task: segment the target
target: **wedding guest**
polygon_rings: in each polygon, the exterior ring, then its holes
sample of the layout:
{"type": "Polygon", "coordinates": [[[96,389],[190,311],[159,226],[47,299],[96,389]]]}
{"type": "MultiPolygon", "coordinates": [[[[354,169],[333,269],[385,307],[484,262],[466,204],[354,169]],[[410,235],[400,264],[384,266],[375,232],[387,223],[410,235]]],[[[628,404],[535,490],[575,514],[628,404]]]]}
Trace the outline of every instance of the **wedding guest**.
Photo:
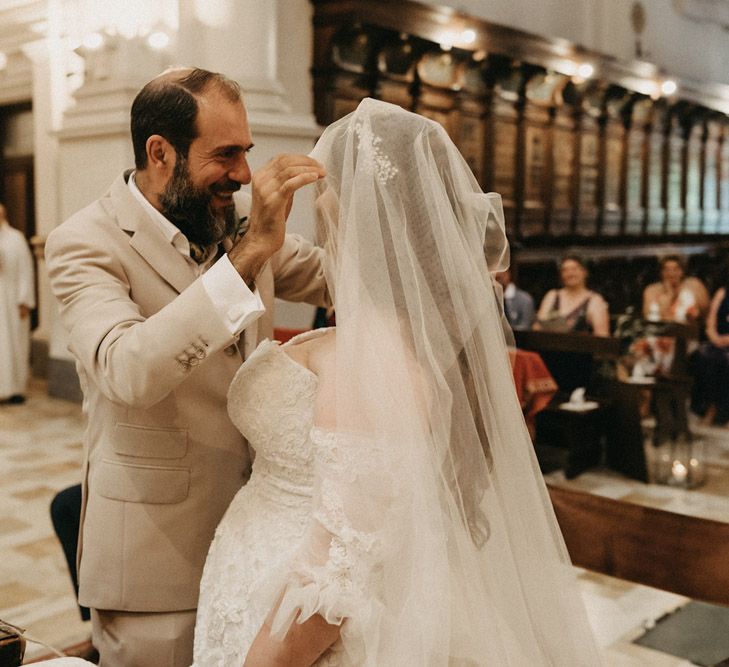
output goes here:
{"type": "Polygon", "coordinates": [[[86,433],[79,553],[79,602],[91,608],[93,641],[103,666],[188,667],[192,661],[192,645],[200,576],[214,530],[233,497],[248,478],[251,463],[247,443],[228,418],[226,390],[245,356],[264,338],[273,338],[273,296],[329,306],[319,250],[301,237],[284,233],[294,191],[325,176],[322,166],[304,155],[280,155],[252,175],[246,158],[253,142],[239,86],[225,76],[199,69],[172,69],[152,80],[139,92],[131,108],[131,132],[136,168],[119,175],[106,194],[50,233],[45,250],[50,277],[80,376],[89,423],[86,433]],[[242,184],[252,183],[252,199],[233,199],[242,184]],[[246,215],[245,235],[237,234],[246,215]]]}
{"type": "Polygon", "coordinates": [[[712,298],[706,324],[707,342],[701,345],[693,360],[694,381],[691,404],[692,411],[703,418],[704,423],[709,424],[725,425],[729,420],[729,393],[726,389],[729,385],[729,290],[727,286],[729,276],[725,276],[724,285],[717,290],[712,298]]]}
{"type": "MultiPolygon", "coordinates": [[[[648,336],[634,343],[634,347],[644,359],[652,360],[657,383],[653,392],[652,408],[657,422],[653,437],[654,445],[682,438],[690,438],[687,408],[689,393],[688,379],[674,370],[675,360],[676,338],[668,336],[648,336]]],[[[647,286],[643,294],[643,317],[650,321],[688,323],[700,321],[705,317],[709,302],[708,291],[698,278],[685,276],[685,259],[677,254],[668,254],[659,259],[660,281],[647,286]]]]}
{"type": "Polygon", "coordinates": [[[660,281],[649,285],[645,289],[643,295],[643,316],[647,319],[658,321],[687,322],[703,319],[708,309],[709,303],[709,296],[706,288],[699,278],[685,276],[685,259],[678,254],[670,254],[662,257],[659,262],[660,274],[660,281]]]}
{"type": "Polygon", "coordinates": [[[533,328],[539,330],[566,332],[584,332],[606,337],[610,335],[608,305],[601,295],[587,287],[588,271],[583,260],[576,255],[566,255],[560,262],[559,271],[562,288],[550,290],[543,298],[533,328]]]}
{"type": "Polygon", "coordinates": [[[35,305],[33,260],[26,239],[22,232],[12,227],[7,220],[5,207],[0,202],[0,357],[4,361],[0,365],[0,402],[12,404],[24,403],[29,373],[30,335],[30,314],[35,305]]]}
{"type": "Polygon", "coordinates": [[[531,295],[525,291],[517,287],[515,283],[512,279],[512,269],[508,268],[495,274],[495,279],[503,287],[504,308],[507,319],[512,329],[519,330],[523,330],[530,329],[534,321],[535,313],[535,308],[534,301],[531,295]]]}

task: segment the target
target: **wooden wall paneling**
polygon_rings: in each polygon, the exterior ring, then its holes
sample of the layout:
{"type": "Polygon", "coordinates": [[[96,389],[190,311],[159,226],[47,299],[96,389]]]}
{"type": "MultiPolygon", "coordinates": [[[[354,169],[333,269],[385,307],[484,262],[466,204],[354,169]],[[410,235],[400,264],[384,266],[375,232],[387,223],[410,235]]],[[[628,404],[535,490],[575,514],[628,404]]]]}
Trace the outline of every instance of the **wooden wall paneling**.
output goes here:
{"type": "Polygon", "coordinates": [[[580,90],[581,96],[580,112],[578,120],[578,133],[577,208],[575,232],[578,236],[591,238],[596,236],[599,211],[601,170],[601,122],[603,89],[599,82],[592,82],[580,90]]]}
{"type": "Polygon", "coordinates": [[[647,172],[646,181],[647,191],[645,197],[647,212],[646,234],[652,236],[662,235],[666,227],[665,197],[664,193],[666,181],[666,147],[667,141],[665,128],[668,121],[668,109],[664,102],[657,102],[652,105],[650,125],[649,142],[645,167],[647,172]]]}
{"type": "Polygon", "coordinates": [[[520,232],[522,237],[546,236],[551,208],[553,174],[553,126],[555,99],[559,88],[565,84],[562,76],[544,71],[535,71],[525,84],[523,120],[521,124],[522,140],[524,151],[521,189],[523,193],[523,204],[520,223],[520,232]]]}
{"type": "Polygon", "coordinates": [[[684,222],[683,232],[687,234],[699,234],[702,230],[702,189],[705,140],[705,119],[700,109],[694,108],[687,113],[686,120],[686,133],[683,194],[684,222]]]}
{"type": "Polygon", "coordinates": [[[603,122],[603,147],[601,199],[599,203],[600,215],[599,232],[601,236],[615,237],[621,234],[624,216],[627,156],[626,132],[624,112],[630,101],[630,96],[626,90],[613,86],[606,95],[603,122]]]}
{"type": "Polygon", "coordinates": [[[374,96],[378,99],[398,105],[410,111],[414,109],[415,104],[413,90],[416,76],[415,71],[418,55],[417,45],[407,34],[401,33],[396,40],[391,39],[385,40],[377,56],[377,67],[378,73],[376,90],[374,96]]]}
{"type": "Polygon", "coordinates": [[[713,114],[706,119],[705,126],[705,141],[702,166],[702,232],[708,234],[715,234],[719,231],[720,203],[719,191],[721,134],[722,128],[720,120],[713,114]]]}
{"type": "Polygon", "coordinates": [[[340,25],[336,22],[323,18],[316,12],[313,19],[314,29],[313,51],[312,55],[313,61],[311,70],[314,95],[314,112],[318,123],[325,125],[331,122],[330,117],[331,97],[329,89],[333,66],[332,61],[332,46],[336,34],[340,29],[340,25]]]}
{"type": "Polygon", "coordinates": [[[720,214],[720,226],[719,231],[723,234],[729,234],[729,119],[725,117],[722,123],[722,129],[720,149],[720,174],[719,178],[720,214]]]}
{"type": "Polygon", "coordinates": [[[627,129],[626,146],[625,177],[624,233],[629,236],[640,236],[645,232],[647,211],[647,181],[648,173],[650,118],[653,103],[651,99],[641,95],[635,95],[631,103],[626,110],[627,129]]]}
{"type": "Polygon", "coordinates": [[[729,234],[729,120],[718,92],[699,84],[681,88],[684,98],[652,100],[635,91],[636,82],[658,77],[657,71],[585,50],[567,42],[531,35],[454,11],[407,0],[314,0],[314,86],[317,121],[325,125],[353,109],[368,94],[434,118],[445,126],[484,189],[502,194],[509,234],[529,248],[557,248],[570,242],[589,247],[655,243],[666,233],[687,252],[693,242],[717,239],[717,234],[729,234]],[[600,77],[581,82],[560,73],[566,59],[575,63],[589,58],[600,77]],[[468,45],[455,41],[451,49],[439,46],[449,29],[456,38],[466,28],[473,29],[476,38],[468,45]],[[551,76],[562,78],[561,92],[548,104],[543,90],[551,76]]]}
{"type": "Polygon", "coordinates": [[[486,64],[484,59],[472,59],[464,67],[462,87],[458,97],[459,113],[459,123],[457,135],[455,142],[474,175],[484,191],[488,191],[492,188],[486,179],[485,171],[486,153],[485,149],[486,141],[486,119],[487,115],[489,90],[484,77],[486,64]]]}
{"type": "Polygon", "coordinates": [[[457,93],[461,86],[465,64],[463,56],[460,57],[452,51],[443,51],[439,49],[425,52],[419,60],[416,67],[419,84],[414,110],[418,113],[439,123],[445,128],[451,139],[456,140],[458,132],[458,116],[457,93]]]}
{"type": "Polygon", "coordinates": [[[665,155],[666,164],[665,168],[664,205],[666,213],[666,223],[665,232],[670,235],[677,235],[682,233],[685,213],[683,206],[684,196],[684,178],[686,135],[684,122],[682,117],[683,107],[679,102],[671,108],[668,115],[665,155]]]}
{"type": "Polygon", "coordinates": [[[521,96],[523,77],[523,72],[517,64],[500,73],[496,80],[491,98],[491,107],[488,117],[488,130],[487,135],[490,141],[487,145],[487,180],[491,182],[492,189],[501,195],[506,223],[506,231],[512,239],[519,236],[517,221],[517,206],[518,186],[517,165],[519,149],[519,125],[521,114],[521,96]]]}
{"type": "Polygon", "coordinates": [[[364,97],[373,95],[375,82],[374,60],[378,45],[377,40],[377,33],[358,24],[352,26],[346,26],[332,37],[330,66],[325,68],[317,68],[317,74],[325,80],[324,86],[326,102],[321,109],[324,118],[317,118],[321,124],[328,124],[353,111],[364,97]]]}
{"type": "Polygon", "coordinates": [[[578,93],[573,83],[568,79],[557,96],[552,131],[552,168],[551,211],[549,221],[549,234],[555,238],[573,234],[576,210],[578,153],[579,141],[577,130],[577,123],[579,99],[578,93]]]}

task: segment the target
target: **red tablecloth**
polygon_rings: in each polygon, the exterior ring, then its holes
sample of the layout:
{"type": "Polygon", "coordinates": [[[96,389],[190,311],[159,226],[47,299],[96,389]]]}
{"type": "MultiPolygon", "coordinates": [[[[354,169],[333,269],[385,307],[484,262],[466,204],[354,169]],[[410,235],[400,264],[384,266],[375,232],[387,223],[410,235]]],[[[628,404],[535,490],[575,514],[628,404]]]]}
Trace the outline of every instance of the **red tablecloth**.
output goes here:
{"type": "Polygon", "coordinates": [[[530,434],[534,437],[536,414],[547,406],[559,388],[538,353],[519,349],[510,349],[509,352],[513,375],[517,393],[530,434]]]}

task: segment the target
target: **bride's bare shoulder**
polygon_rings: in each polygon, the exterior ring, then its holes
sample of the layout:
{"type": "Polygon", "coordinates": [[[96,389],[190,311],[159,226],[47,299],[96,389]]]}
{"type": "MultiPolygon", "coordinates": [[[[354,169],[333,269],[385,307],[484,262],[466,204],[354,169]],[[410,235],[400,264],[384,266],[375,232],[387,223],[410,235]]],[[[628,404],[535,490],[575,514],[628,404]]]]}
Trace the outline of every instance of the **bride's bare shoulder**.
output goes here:
{"type": "Polygon", "coordinates": [[[335,365],[336,343],[336,328],[331,328],[321,335],[309,341],[308,357],[310,369],[320,377],[333,371],[335,365]]]}

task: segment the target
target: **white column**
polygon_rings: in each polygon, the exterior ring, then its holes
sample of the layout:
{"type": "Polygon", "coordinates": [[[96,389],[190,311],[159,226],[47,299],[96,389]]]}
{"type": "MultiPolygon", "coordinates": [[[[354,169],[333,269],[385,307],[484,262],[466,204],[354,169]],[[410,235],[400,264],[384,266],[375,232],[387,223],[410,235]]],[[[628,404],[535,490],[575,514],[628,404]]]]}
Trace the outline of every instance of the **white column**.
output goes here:
{"type": "Polygon", "coordinates": [[[245,0],[222,0],[212,3],[207,0],[180,0],[180,55],[186,63],[221,72],[240,83],[245,91],[249,112],[263,111],[286,112],[290,110],[283,87],[277,79],[277,5],[275,1],[245,0]]]}
{"type": "MultiPolygon", "coordinates": [[[[55,216],[44,228],[45,234],[76,212],[104,194],[117,176],[134,164],[129,125],[131,104],[139,89],[171,63],[170,52],[152,50],[143,37],[105,36],[104,43],[97,48],[79,47],[75,51],[83,60],[84,68],[83,83],[63,106],[55,136],[57,145],[53,168],[55,172],[55,205],[47,204],[55,209],[55,216]]],[[[69,360],[66,333],[56,315],[52,315],[50,330],[50,356],[54,359],[69,360]]],[[[60,99],[63,94],[60,90],[55,99],[60,99]]]]}

